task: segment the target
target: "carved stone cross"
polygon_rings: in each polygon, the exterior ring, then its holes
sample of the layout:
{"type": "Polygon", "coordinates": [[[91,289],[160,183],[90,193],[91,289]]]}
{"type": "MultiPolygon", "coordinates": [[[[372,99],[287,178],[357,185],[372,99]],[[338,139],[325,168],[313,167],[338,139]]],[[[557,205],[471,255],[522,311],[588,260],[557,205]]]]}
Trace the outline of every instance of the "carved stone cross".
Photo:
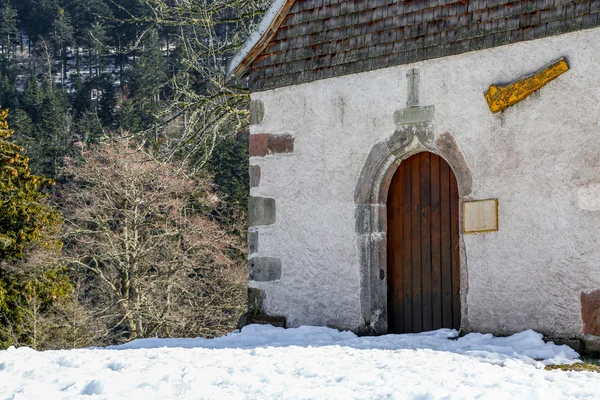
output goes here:
{"type": "Polygon", "coordinates": [[[415,124],[431,123],[433,119],[435,110],[434,106],[419,106],[420,78],[420,71],[416,68],[411,68],[407,74],[407,108],[394,112],[394,119],[397,126],[415,124]]]}
{"type": "Polygon", "coordinates": [[[420,78],[419,69],[413,68],[408,71],[407,75],[408,83],[408,94],[407,107],[413,107],[419,105],[419,90],[420,78]]]}

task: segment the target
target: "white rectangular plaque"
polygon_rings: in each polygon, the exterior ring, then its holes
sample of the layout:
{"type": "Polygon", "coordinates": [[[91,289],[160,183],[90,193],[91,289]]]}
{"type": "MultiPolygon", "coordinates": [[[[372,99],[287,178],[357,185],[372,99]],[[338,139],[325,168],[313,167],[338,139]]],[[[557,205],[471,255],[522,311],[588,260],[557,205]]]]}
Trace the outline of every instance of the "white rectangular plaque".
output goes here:
{"type": "Polygon", "coordinates": [[[463,202],[463,231],[465,234],[498,231],[498,199],[491,199],[487,200],[463,202]]]}

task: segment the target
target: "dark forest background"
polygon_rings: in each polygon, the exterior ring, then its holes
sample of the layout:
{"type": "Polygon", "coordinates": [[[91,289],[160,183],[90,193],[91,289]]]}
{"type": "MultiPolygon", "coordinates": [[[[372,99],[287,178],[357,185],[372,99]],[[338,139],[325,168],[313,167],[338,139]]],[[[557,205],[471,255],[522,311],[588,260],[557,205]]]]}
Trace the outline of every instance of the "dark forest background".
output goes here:
{"type": "Polygon", "coordinates": [[[40,349],[102,345],[151,336],[215,336],[231,330],[245,307],[245,250],[247,178],[247,92],[243,83],[226,78],[226,65],[268,6],[268,1],[221,0],[0,0],[0,110],[8,108],[0,144],[0,347],[25,345],[40,349]]]}

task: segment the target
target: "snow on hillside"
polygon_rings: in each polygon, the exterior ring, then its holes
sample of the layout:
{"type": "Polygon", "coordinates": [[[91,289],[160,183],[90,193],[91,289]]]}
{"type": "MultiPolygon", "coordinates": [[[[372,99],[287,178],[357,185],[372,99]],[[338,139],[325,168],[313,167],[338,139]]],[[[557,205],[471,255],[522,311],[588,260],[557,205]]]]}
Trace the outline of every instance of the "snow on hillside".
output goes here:
{"type": "Polygon", "coordinates": [[[488,399],[517,398],[522,399],[599,398],[600,374],[589,372],[544,371],[545,364],[574,362],[578,355],[568,347],[544,343],[539,333],[527,331],[505,338],[496,338],[490,335],[471,334],[457,340],[455,331],[447,330],[411,335],[390,335],[379,337],[357,337],[352,333],[317,327],[304,327],[286,330],[269,326],[251,325],[236,333],[215,339],[152,339],[138,340],[122,346],[63,351],[38,352],[25,348],[0,351],[0,399],[318,399],[488,399]]]}

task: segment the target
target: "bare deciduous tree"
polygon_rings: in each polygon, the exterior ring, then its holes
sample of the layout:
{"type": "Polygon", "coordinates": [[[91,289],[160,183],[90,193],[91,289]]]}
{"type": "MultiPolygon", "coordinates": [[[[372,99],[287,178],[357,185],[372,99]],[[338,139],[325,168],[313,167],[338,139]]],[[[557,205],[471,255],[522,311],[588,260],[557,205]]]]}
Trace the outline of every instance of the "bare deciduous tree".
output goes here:
{"type": "Polygon", "coordinates": [[[175,121],[180,122],[182,126],[181,133],[162,144],[166,159],[177,154],[196,167],[201,167],[211,156],[217,142],[224,136],[235,134],[246,128],[248,121],[249,92],[241,82],[230,80],[226,73],[226,64],[246,39],[271,1],[267,0],[141,0],[152,11],[145,17],[131,16],[131,22],[152,27],[160,26],[168,32],[167,49],[167,54],[172,53],[176,55],[177,62],[172,66],[169,77],[162,87],[162,93],[165,98],[158,116],[159,124],[154,130],[159,130],[175,121]]]}
{"type": "Polygon", "coordinates": [[[128,140],[117,140],[82,151],[82,161],[68,160],[63,174],[70,181],[61,188],[59,201],[65,214],[65,252],[82,285],[82,294],[94,299],[90,304],[95,314],[105,322],[107,342],[154,336],[184,336],[195,335],[212,336],[231,330],[244,306],[244,269],[232,255],[243,251],[241,240],[226,233],[222,227],[210,219],[208,213],[221,201],[211,190],[208,180],[188,175],[188,170],[176,164],[154,162],[128,140]]]}

